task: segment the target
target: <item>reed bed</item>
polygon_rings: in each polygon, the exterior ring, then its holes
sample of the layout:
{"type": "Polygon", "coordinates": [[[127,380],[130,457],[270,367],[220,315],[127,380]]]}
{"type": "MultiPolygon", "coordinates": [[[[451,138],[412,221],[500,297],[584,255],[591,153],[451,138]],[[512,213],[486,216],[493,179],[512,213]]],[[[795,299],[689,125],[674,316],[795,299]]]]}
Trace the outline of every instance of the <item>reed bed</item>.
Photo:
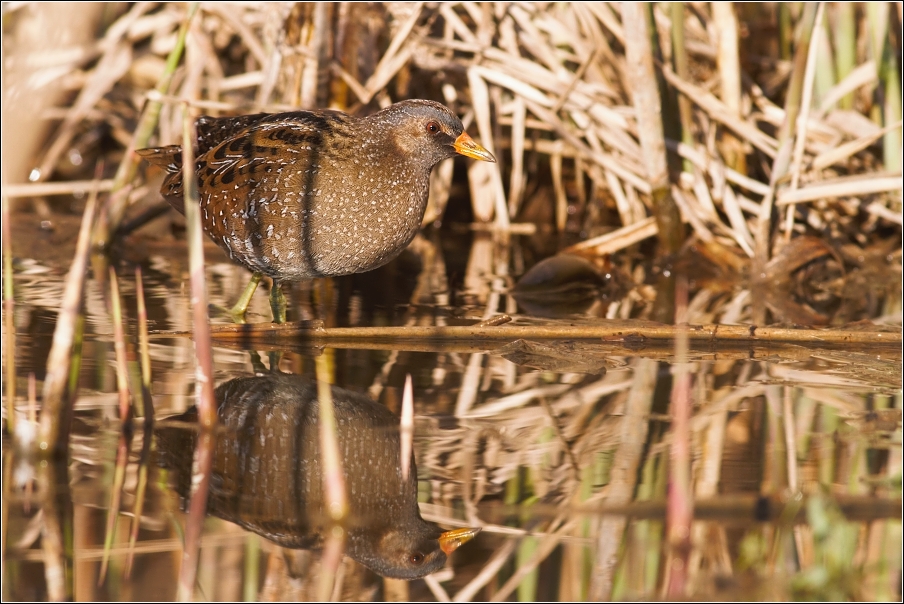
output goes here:
{"type": "MultiPolygon", "coordinates": [[[[901,118],[896,41],[886,33],[901,11],[894,5],[859,10],[841,4],[811,9],[739,6],[733,13],[700,5],[648,6],[631,18],[655,44],[645,52],[653,71],[642,74],[631,68],[623,54],[628,40],[620,6],[613,4],[439,3],[328,4],[322,7],[241,4],[229,10],[205,4],[190,25],[185,61],[178,63],[178,29],[187,23],[184,5],[141,3],[130,8],[114,5],[105,16],[105,36],[94,46],[69,58],[79,71],[77,100],[54,132],[31,177],[41,183],[73,170],[64,152],[74,146],[86,157],[92,150],[78,147],[85,130],[106,121],[115,140],[146,144],[159,107],[159,142],[176,142],[181,131],[179,102],[187,101],[199,111],[221,114],[326,106],[361,112],[404,98],[426,96],[447,102],[475,126],[482,143],[503,158],[498,170],[479,165],[468,170],[474,219],[502,228],[521,218],[526,191],[536,185],[539,169],[553,182],[556,229],[615,230],[643,221],[654,210],[650,196],[654,186],[668,185],[691,235],[749,259],[760,246],[773,253],[793,236],[814,232],[867,234],[900,223],[901,118]],[[658,169],[667,179],[654,185],[647,164],[650,159],[634,97],[653,77],[667,93],[654,110],[662,114],[660,138],[669,151],[658,169]],[[794,56],[782,55],[775,33],[781,11],[789,11],[803,38],[791,41],[794,56]],[[789,146],[784,168],[775,164],[781,145],[789,146]],[[137,135],[127,128],[141,116],[137,135]]],[[[38,183],[13,193],[48,194],[38,183]]],[[[122,187],[127,179],[120,167],[112,187],[122,187]]],[[[446,188],[446,194],[452,171],[439,171],[446,188]]],[[[120,164],[133,166],[134,158],[128,153],[120,164]]]]}
{"type": "MultiPolygon", "coordinates": [[[[29,174],[11,174],[7,195],[20,207],[20,196],[45,196],[87,189],[87,183],[74,178],[89,157],[107,156],[113,176],[94,186],[118,192],[139,173],[134,147],[180,141],[182,102],[195,113],[232,114],[328,106],[362,114],[411,96],[433,98],[450,104],[501,162],[467,167],[472,220],[501,233],[556,231],[577,244],[565,251],[595,259],[637,248],[646,238],[659,237],[657,263],[651,266],[624,258],[618,262],[638,282],[657,283],[656,278],[685,270],[678,260],[692,249],[754,293],[732,312],[732,321],[820,324],[852,321],[852,313],[827,313],[812,304],[790,304],[769,293],[780,283],[792,289],[816,263],[831,274],[816,284],[821,306],[850,306],[845,287],[881,249],[886,264],[901,272],[901,107],[897,39],[887,34],[901,19],[899,5],[852,9],[849,5],[712,8],[704,5],[646,6],[625,17],[619,4],[570,5],[539,3],[420,3],[372,4],[202,6],[190,21],[182,4],[113,5],[94,16],[104,35],[97,42],[53,59],[76,71],[72,106],[56,111],[60,118],[29,174]],[[826,243],[821,251],[797,249],[812,237],[826,243]],[[633,40],[652,42],[634,50],[633,40]]],[[[111,198],[93,239],[109,246],[124,215],[136,216],[157,199],[152,190],[111,198]]],[[[442,221],[456,173],[451,161],[437,170],[425,223],[442,221]]],[[[640,314],[672,323],[674,282],[658,282],[651,309],[640,314]]],[[[869,282],[871,306],[886,305],[880,315],[900,312],[882,286],[869,282]]],[[[30,8],[13,11],[26,45],[30,8]]],[[[726,301],[723,294],[708,301],[718,323],[726,301]]],[[[37,53],[23,53],[22,66],[51,60],[37,53]]]]}

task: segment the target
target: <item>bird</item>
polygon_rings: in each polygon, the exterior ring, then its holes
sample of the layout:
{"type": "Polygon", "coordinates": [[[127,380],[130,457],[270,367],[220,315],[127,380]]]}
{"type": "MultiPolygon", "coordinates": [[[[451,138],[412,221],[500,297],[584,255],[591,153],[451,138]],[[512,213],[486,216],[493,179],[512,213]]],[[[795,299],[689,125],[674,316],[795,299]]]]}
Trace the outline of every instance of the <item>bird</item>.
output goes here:
{"type": "MultiPolygon", "coordinates": [[[[283,282],[367,272],[388,263],[404,250],[419,230],[427,205],[430,172],[436,164],[457,154],[492,163],[496,158],[467,134],[460,119],[448,107],[434,101],[415,99],[398,102],[370,115],[358,117],[334,110],[315,110],[216,118],[202,115],[197,121],[196,173],[203,229],[234,261],[253,272],[253,279],[231,312],[236,322],[243,322],[245,311],[262,274],[273,279],[270,302],[275,323],[285,322],[285,300],[280,289],[283,282]]],[[[184,183],[181,145],[136,150],[146,161],[166,171],[160,194],[175,208],[184,214],[184,183]]]]}
{"type": "MultiPolygon", "coordinates": [[[[208,512],[252,531],[282,547],[320,550],[332,525],[327,513],[323,482],[323,466],[319,428],[320,411],[317,384],[301,376],[278,373],[230,379],[215,390],[219,422],[208,501],[208,512]]],[[[412,453],[408,476],[402,473],[399,421],[386,407],[364,395],[332,385],[331,389],[340,455],[348,500],[346,555],[384,577],[413,580],[442,569],[450,553],[474,537],[481,528],[462,528],[445,531],[420,516],[416,467],[412,453]]],[[[161,422],[156,431],[161,464],[174,470],[177,491],[187,498],[192,482],[192,457],[196,433],[179,426],[197,426],[197,408],[161,422]]]]}

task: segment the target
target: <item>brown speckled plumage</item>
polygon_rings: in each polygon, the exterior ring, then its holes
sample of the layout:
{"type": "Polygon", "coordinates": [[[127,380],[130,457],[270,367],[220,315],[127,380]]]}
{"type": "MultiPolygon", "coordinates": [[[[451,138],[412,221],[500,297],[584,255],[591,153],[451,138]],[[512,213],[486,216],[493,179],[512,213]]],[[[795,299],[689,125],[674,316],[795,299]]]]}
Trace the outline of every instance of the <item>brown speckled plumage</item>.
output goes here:
{"type": "MultiPolygon", "coordinates": [[[[198,121],[197,168],[201,213],[205,232],[238,263],[281,282],[324,276],[335,276],[370,271],[392,260],[410,243],[421,223],[427,202],[430,170],[439,162],[458,153],[493,162],[492,155],[464,135],[462,123],[447,107],[431,101],[411,100],[398,103],[368,117],[359,118],[335,111],[307,111],[222,118],[201,117],[198,121]]],[[[183,190],[181,146],[139,150],[143,158],[168,170],[161,192],[172,205],[182,211],[183,190]]]]}

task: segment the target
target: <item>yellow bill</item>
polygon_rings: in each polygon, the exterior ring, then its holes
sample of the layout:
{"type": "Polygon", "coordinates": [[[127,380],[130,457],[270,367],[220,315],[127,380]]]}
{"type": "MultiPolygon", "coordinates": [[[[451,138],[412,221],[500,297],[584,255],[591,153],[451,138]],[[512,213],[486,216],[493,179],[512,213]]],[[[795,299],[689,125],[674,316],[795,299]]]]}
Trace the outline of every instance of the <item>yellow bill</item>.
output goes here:
{"type": "Polygon", "coordinates": [[[477,143],[464,131],[455,141],[452,145],[456,152],[462,155],[479,160],[496,163],[495,157],[488,151],[477,143]]]}
{"type": "Polygon", "coordinates": [[[476,528],[464,528],[447,531],[442,533],[438,539],[440,544],[442,551],[449,555],[460,546],[473,538],[476,534],[480,532],[482,528],[478,527],[476,528]]]}

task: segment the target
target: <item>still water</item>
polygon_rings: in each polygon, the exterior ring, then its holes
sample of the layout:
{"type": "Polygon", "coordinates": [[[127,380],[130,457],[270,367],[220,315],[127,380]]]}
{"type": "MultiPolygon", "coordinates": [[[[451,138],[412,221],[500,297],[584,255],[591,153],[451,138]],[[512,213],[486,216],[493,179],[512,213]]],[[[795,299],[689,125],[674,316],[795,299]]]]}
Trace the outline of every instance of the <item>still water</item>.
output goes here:
{"type": "MultiPolygon", "coordinates": [[[[665,506],[675,498],[674,435],[670,404],[676,357],[673,342],[658,343],[637,335],[645,324],[624,322],[626,338],[581,337],[580,330],[636,317],[646,292],[626,278],[613,298],[604,279],[558,290],[545,309],[518,303],[509,293],[516,277],[536,261],[517,238],[507,247],[485,235],[467,236],[469,246],[450,250],[435,232],[385,268],[364,275],[298,284],[288,293],[294,320],[323,321],[324,326],[468,326],[505,311],[521,326],[569,325],[576,337],[492,343],[442,340],[343,340],[325,344],[296,337],[258,344],[215,339],[214,368],[221,418],[194,597],[207,600],[300,600],[316,598],[325,533],[315,367],[318,357],[329,368],[349,510],[346,551],[331,595],[338,599],[497,600],[647,599],[665,596],[669,581],[681,576],[686,594],[703,599],[899,599],[901,582],[901,327],[859,327],[898,333],[895,344],[830,345],[772,342],[692,345],[683,364],[691,374],[689,458],[694,521],[686,541],[668,535],[665,506]],[[413,384],[413,461],[406,478],[398,421],[408,375],[413,384]]],[[[106,303],[108,282],[91,278],[87,285],[81,370],[68,458],[58,465],[37,462],[4,436],[3,598],[23,601],[48,599],[48,581],[60,581],[75,600],[174,600],[182,557],[194,444],[195,363],[184,249],[157,240],[132,238],[117,267],[125,312],[130,393],[140,393],[134,268],[141,265],[147,302],[155,422],[144,422],[140,394],[131,398],[138,417],[130,433],[120,429],[113,327],[106,303]]],[[[40,392],[70,253],[36,242],[46,252],[15,255],[17,435],[27,443],[31,410],[27,396],[31,374],[40,392]]],[[[692,291],[689,323],[712,323],[731,313],[743,324],[745,293],[739,289],[710,293],[692,291]]],[[[249,274],[208,249],[207,281],[211,303],[227,307],[237,298],[249,274]]],[[[260,291],[253,301],[250,322],[269,322],[268,298],[260,291]]]]}

